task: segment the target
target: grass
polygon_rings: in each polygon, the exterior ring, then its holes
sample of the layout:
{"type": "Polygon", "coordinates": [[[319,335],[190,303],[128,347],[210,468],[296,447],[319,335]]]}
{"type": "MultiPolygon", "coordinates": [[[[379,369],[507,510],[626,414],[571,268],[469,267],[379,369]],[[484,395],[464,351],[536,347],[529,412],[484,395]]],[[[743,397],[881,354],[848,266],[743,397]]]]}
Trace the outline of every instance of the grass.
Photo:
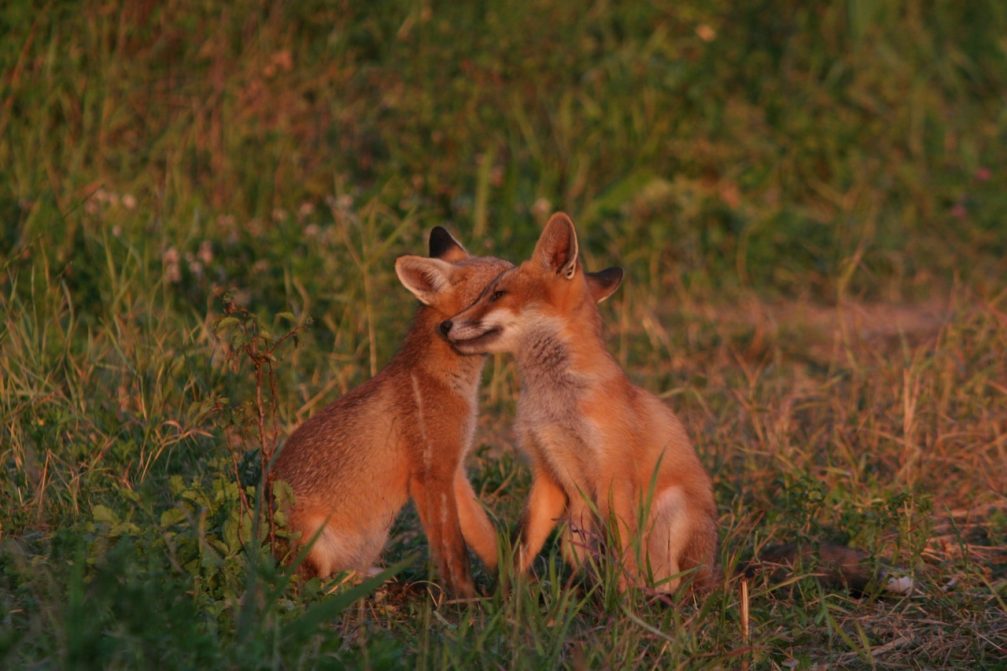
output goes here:
{"type": "MultiPolygon", "coordinates": [[[[1003,668],[1007,643],[1007,194],[1006,8],[993,0],[959,3],[755,0],[703,3],[353,3],[169,2],[4,3],[0,18],[0,665],[19,667],[722,668],[1003,668]],[[420,252],[432,225],[447,224],[473,250],[522,260],[554,208],[573,214],[591,267],[620,263],[628,279],[604,309],[611,347],[636,382],[666,397],[682,418],[716,483],[724,583],[702,603],[660,601],[569,574],[551,543],[531,579],[504,595],[492,576],[478,575],[487,597],[468,603],[446,601],[430,574],[415,514],[405,510],[385,554],[395,579],[361,584],[294,580],[270,559],[257,479],[259,454],[332,399],[369,377],[395,351],[411,301],[391,272],[395,255],[420,252]],[[757,577],[750,585],[750,638],[742,640],[737,571],[760,547],[796,538],[844,541],[913,571],[919,589],[908,598],[856,597],[820,586],[804,568],[782,584],[757,577]]],[[[511,360],[489,363],[471,477],[506,541],[515,528],[529,480],[509,430],[518,384],[511,360]]]]}

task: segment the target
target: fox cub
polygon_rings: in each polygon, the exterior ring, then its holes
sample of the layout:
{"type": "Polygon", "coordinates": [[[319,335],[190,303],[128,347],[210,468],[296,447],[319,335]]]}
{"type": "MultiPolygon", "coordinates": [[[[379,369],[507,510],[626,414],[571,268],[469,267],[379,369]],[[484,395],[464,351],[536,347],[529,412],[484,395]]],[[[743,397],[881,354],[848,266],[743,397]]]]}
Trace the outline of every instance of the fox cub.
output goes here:
{"type": "Polygon", "coordinates": [[[478,387],[485,357],[461,355],[437,333],[439,324],[473,302],[492,279],[513,264],[497,258],[472,256],[445,230],[437,226],[430,235],[430,258],[403,255],[394,264],[399,281],[422,302],[399,351],[379,374],[326,407],[298,428],[286,443],[275,464],[271,477],[288,482],[295,497],[288,518],[302,545],[318,535],[305,561],[322,577],[343,570],[368,571],[379,557],[394,518],[412,496],[441,578],[452,592],[465,597],[474,593],[466,555],[466,542],[489,568],[496,568],[497,550],[495,528],[477,500],[464,471],[464,458],[471,445],[476,421],[478,387]]]}
{"type": "Polygon", "coordinates": [[[711,579],[717,540],[715,504],[710,481],[676,415],[655,396],[633,385],[605,347],[597,303],[612,294],[621,282],[622,269],[609,269],[593,275],[585,273],[579,260],[577,235],[572,221],[562,213],[552,215],[537,243],[531,259],[495,278],[476,302],[441,325],[442,332],[461,353],[514,352],[522,381],[515,428],[521,447],[529,455],[534,479],[523,520],[518,552],[518,571],[527,570],[557,522],[564,520],[563,550],[566,560],[576,566],[594,549],[601,534],[596,522],[614,520],[620,547],[615,549],[624,570],[620,585],[650,583],[666,593],[678,589],[683,572],[690,571],[696,584],[706,586],[711,579]]]}

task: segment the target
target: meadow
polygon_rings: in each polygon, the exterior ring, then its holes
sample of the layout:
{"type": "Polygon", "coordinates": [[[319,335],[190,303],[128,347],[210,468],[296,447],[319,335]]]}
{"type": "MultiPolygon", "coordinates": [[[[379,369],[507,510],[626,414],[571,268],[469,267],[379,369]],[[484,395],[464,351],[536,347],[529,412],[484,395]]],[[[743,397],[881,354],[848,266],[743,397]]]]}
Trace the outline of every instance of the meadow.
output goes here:
{"type": "MultiPolygon", "coordinates": [[[[618,668],[622,669],[1007,668],[1007,5],[999,0],[865,0],[613,3],[554,0],[486,3],[168,0],[11,2],[0,5],[0,665],[4,668],[618,668]],[[439,588],[414,511],[404,510],[386,550],[387,574],[364,582],[301,580],[273,559],[267,540],[284,529],[262,487],[262,459],[313,412],[372,375],[392,356],[416,304],[392,271],[397,255],[424,252],[430,228],[445,225],[473,252],[526,259],[547,216],[557,209],[573,215],[589,269],[620,264],[627,279],[603,310],[609,347],[636,383],[664,397],[681,417],[716,485],[722,583],[702,600],[617,591],[610,566],[589,580],[568,571],[551,541],[529,580],[505,593],[496,576],[476,571],[483,598],[453,602],[439,588]],[[766,545],[794,540],[847,543],[911,573],[917,587],[903,598],[823,587],[811,561],[781,581],[753,576],[743,619],[739,572],[766,545]]],[[[488,360],[470,478],[499,529],[505,561],[530,481],[510,428],[519,384],[511,358],[488,360]]]]}

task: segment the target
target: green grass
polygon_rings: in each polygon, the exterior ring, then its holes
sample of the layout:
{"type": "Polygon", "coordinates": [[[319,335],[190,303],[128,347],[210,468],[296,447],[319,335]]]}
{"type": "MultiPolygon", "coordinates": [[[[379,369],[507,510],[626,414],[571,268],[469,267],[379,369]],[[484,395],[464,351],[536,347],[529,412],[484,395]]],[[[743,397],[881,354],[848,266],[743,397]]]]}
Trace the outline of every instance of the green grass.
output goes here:
{"type": "MultiPolygon", "coordinates": [[[[0,666],[19,667],[728,668],[1003,668],[1007,645],[1007,324],[1007,113],[1007,5],[997,2],[756,1],[675,3],[267,3],[245,2],[3,3],[0,20],[0,666]],[[269,532],[257,507],[257,452],[380,367],[396,348],[413,302],[392,274],[396,255],[422,252],[429,228],[444,223],[473,250],[520,260],[528,255],[546,216],[559,208],[575,217],[590,267],[620,263],[628,279],[604,310],[611,347],[636,382],[665,396],[682,418],[716,484],[724,584],[699,605],[681,598],[672,605],[569,574],[551,543],[530,580],[504,595],[492,575],[478,574],[487,596],[471,604],[445,601],[430,573],[415,513],[404,511],[385,554],[397,577],[383,586],[292,581],[260,542],[269,532]],[[787,584],[751,582],[751,639],[742,640],[737,569],[763,545],[797,538],[844,541],[914,571],[920,590],[908,598],[853,597],[799,573],[787,584]],[[275,348],[259,404],[254,363],[243,345],[275,348]]],[[[472,479],[507,541],[516,525],[530,479],[508,429],[519,384],[511,360],[499,357],[488,364],[472,479]]]]}

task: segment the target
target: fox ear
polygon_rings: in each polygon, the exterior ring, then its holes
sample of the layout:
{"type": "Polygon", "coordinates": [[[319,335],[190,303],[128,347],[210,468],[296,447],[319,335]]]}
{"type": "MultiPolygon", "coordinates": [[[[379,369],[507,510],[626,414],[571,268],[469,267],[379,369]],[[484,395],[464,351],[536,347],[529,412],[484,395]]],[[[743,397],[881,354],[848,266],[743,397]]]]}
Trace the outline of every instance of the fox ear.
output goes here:
{"type": "Polygon", "coordinates": [[[574,276],[577,268],[579,247],[573,221],[565,213],[555,213],[549,219],[536,245],[533,255],[546,269],[571,280],[574,276]]]}
{"type": "Polygon", "coordinates": [[[617,267],[611,267],[595,272],[584,273],[585,275],[590,293],[596,303],[601,303],[612,295],[621,284],[624,274],[623,268],[617,267]]]}
{"type": "Polygon", "coordinates": [[[427,258],[416,256],[403,256],[396,259],[395,266],[396,273],[401,283],[424,305],[431,305],[437,295],[450,286],[450,275],[452,268],[449,262],[436,258],[427,258]]]}
{"type": "Polygon", "coordinates": [[[431,231],[429,238],[429,256],[432,258],[437,258],[452,262],[467,258],[469,255],[463,246],[444,228],[440,226],[436,226],[431,231]]]}

